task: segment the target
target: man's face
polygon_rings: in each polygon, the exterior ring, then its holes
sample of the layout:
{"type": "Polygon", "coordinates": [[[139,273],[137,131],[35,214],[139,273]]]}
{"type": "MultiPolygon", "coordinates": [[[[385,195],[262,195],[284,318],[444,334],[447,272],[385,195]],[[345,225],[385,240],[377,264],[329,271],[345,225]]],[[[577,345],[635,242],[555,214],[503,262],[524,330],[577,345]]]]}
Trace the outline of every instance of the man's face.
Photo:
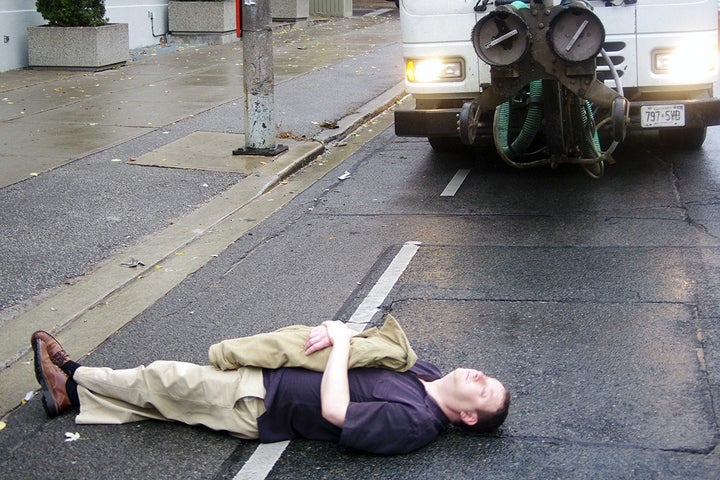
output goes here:
{"type": "Polygon", "coordinates": [[[476,412],[480,415],[487,414],[492,414],[498,411],[503,405],[505,393],[505,389],[501,382],[494,378],[487,376],[482,372],[477,370],[460,368],[455,370],[451,373],[455,390],[456,405],[459,410],[472,411],[476,412]]]}

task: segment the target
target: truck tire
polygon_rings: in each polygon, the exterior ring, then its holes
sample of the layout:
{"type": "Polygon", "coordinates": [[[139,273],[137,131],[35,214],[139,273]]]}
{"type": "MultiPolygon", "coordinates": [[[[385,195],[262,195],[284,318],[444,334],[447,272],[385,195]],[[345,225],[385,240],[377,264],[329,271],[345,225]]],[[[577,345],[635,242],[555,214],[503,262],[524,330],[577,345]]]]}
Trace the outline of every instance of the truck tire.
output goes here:
{"type": "Polygon", "coordinates": [[[706,138],[707,127],[695,127],[691,128],[660,129],[658,132],[661,144],[666,147],[677,150],[697,150],[701,148],[706,138]]]}
{"type": "Polygon", "coordinates": [[[462,143],[459,137],[428,137],[428,141],[435,152],[441,153],[458,151],[467,148],[462,143]]]}

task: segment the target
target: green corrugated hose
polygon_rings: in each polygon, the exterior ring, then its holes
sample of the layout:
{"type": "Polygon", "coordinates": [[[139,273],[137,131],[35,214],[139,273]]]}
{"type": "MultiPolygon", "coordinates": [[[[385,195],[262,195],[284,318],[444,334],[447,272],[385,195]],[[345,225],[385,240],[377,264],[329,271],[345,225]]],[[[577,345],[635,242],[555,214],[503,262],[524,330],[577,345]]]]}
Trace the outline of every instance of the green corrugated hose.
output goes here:
{"type": "MultiPolygon", "coordinates": [[[[520,132],[513,142],[509,145],[508,138],[508,131],[510,120],[510,103],[509,101],[502,104],[497,113],[500,117],[497,124],[499,129],[497,136],[501,143],[500,147],[509,158],[513,159],[518,155],[524,154],[532,142],[542,126],[543,115],[544,111],[542,103],[533,103],[529,106],[526,118],[520,132]]],[[[542,98],[542,81],[538,80],[530,82],[530,98],[542,98]]]]}

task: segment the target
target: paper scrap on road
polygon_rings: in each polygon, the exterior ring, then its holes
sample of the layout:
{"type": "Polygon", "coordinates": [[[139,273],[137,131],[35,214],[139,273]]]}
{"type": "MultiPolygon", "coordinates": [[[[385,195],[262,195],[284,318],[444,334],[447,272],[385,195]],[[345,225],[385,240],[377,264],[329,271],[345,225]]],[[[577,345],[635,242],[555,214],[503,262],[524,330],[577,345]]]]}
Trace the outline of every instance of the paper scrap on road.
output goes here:
{"type": "Polygon", "coordinates": [[[124,262],[119,265],[124,266],[130,268],[135,268],[138,266],[146,266],[143,262],[139,260],[134,258],[129,258],[128,262],[124,262]]]}

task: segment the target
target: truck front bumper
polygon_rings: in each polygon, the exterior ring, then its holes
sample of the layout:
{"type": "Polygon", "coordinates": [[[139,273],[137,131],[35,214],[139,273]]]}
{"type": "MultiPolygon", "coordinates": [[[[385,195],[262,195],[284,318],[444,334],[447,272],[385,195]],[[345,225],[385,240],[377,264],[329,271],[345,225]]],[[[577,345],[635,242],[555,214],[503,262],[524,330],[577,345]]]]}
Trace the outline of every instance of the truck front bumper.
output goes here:
{"type": "MultiPolygon", "coordinates": [[[[460,108],[444,108],[446,109],[406,110],[399,109],[394,112],[395,128],[396,135],[402,137],[459,137],[458,123],[460,108]]],[[[650,105],[684,104],[685,108],[685,128],[700,128],[715,125],[720,125],[720,99],[716,98],[709,99],[668,101],[650,101],[630,102],[629,109],[630,120],[628,124],[628,130],[643,130],[641,123],[641,106],[650,105]]],[[[489,121],[481,124],[477,135],[484,136],[492,136],[492,125],[489,121]]]]}
{"type": "Polygon", "coordinates": [[[458,120],[460,112],[460,108],[447,108],[449,109],[407,110],[397,110],[394,112],[395,132],[397,136],[406,137],[459,137],[458,124],[458,120]]]}
{"type": "Polygon", "coordinates": [[[637,130],[646,129],[641,126],[641,109],[643,106],[676,104],[680,104],[684,105],[685,115],[685,126],[680,128],[700,128],[715,125],[720,125],[720,99],[716,98],[710,98],[708,99],[686,100],[641,101],[631,101],[629,105],[629,112],[630,120],[628,124],[628,129],[637,130]]]}
{"type": "MultiPolygon", "coordinates": [[[[451,138],[455,137],[460,138],[458,125],[461,108],[443,108],[445,109],[405,110],[398,110],[394,111],[395,130],[396,136],[405,137],[451,138]]],[[[481,116],[476,135],[476,145],[488,144],[487,140],[492,138],[492,115],[481,116]]]]}

